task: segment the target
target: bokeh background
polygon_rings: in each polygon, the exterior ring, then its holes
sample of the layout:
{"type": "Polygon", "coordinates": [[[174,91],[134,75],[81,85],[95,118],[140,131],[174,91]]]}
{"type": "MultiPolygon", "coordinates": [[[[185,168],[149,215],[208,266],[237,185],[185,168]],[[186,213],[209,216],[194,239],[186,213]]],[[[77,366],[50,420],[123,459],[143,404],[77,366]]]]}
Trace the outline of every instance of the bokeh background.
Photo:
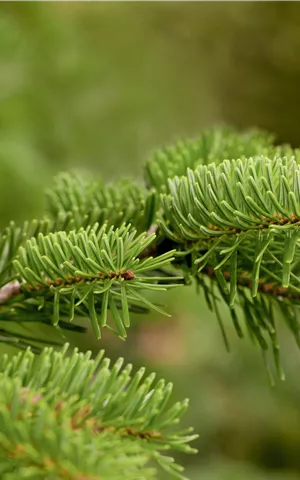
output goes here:
{"type": "MultiPolygon", "coordinates": [[[[229,123],[239,128],[260,127],[274,132],[279,142],[289,142],[296,146],[300,145],[300,6],[298,2],[202,2],[100,3],[73,2],[36,3],[0,2],[0,223],[2,227],[11,219],[18,221],[40,215],[43,207],[43,189],[51,186],[53,176],[62,170],[79,168],[95,172],[108,180],[122,176],[141,179],[143,163],[154,148],[185,136],[194,137],[205,127],[220,123],[229,123]]],[[[103,344],[111,358],[123,354],[128,361],[147,366],[175,383],[175,398],[190,397],[191,407],[185,419],[186,425],[193,425],[200,436],[196,444],[200,454],[182,459],[187,468],[186,473],[191,480],[291,480],[300,478],[300,353],[283,327],[280,336],[287,380],[271,387],[258,349],[245,340],[238,340],[231,328],[225,308],[223,314],[231,342],[231,354],[226,353],[215,317],[208,310],[202,297],[197,296],[193,289],[187,288],[179,293],[168,293],[163,300],[173,316],[168,320],[152,315],[146,318],[137,317],[126,344],[108,337],[100,345],[90,334],[69,339],[83,350],[90,348],[96,353],[103,344]]]]}

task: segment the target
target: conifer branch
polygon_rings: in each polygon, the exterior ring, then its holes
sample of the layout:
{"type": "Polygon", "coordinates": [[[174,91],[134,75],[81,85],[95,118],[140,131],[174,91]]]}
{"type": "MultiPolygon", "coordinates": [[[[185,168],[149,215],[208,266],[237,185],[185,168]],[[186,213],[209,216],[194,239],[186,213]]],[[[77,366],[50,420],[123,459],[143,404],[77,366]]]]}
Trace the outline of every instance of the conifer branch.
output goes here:
{"type": "Polygon", "coordinates": [[[1,468],[3,473],[16,472],[46,476],[51,474],[73,479],[85,475],[98,479],[132,479],[139,475],[144,479],[152,478],[154,472],[146,465],[153,460],[179,478],[183,478],[179,465],[173,464],[161,452],[169,448],[192,453],[193,449],[187,444],[197,437],[188,432],[176,433],[172,429],[187,408],[186,400],[168,407],[172,386],[162,380],[153,385],[155,375],[151,374],[143,380],[144,369],[139,370],[131,377],[132,365],[123,366],[123,359],[119,359],[111,368],[109,359],[103,358],[104,352],[100,352],[96,360],[91,360],[89,351],[84,355],[75,351],[66,358],[67,344],[62,352],[56,352],[52,349],[45,349],[39,358],[28,351],[15,357],[13,362],[2,356],[0,367],[1,390],[0,429],[0,448],[1,468]],[[20,427],[12,430],[18,417],[20,427]]]}
{"type": "Polygon", "coordinates": [[[101,179],[94,180],[74,174],[64,173],[55,178],[54,186],[46,192],[47,200],[47,210],[54,219],[63,212],[70,215],[74,218],[74,224],[75,228],[85,227],[98,223],[103,226],[104,222],[110,226],[119,227],[123,224],[133,224],[135,229],[140,233],[148,230],[155,219],[157,207],[158,196],[155,189],[146,190],[138,185],[133,181],[127,180],[118,181],[110,185],[105,185],[101,179]]]}
{"type": "MultiPolygon", "coordinates": [[[[261,278],[258,282],[258,287],[257,292],[269,295],[272,297],[279,297],[282,299],[287,298],[295,300],[300,302],[300,292],[296,292],[292,291],[288,288],[276,285],[275,281],[271,283],[265,283],[261,278]]],[[[237,277],[237,285],[241,287],[245,287],[251,290],[253,284],[251,279],[248,274],[243,274],[237,277]]],[[[211,267],[206,267],[200,272],[216,279],[216,274],[215,270],[211,267]]],[[[230,271],[222,271],[223,275],[226,281],[230,283],[230,271]]]]}
{"type": "Polygon", "coordinates": [[[30,345],[32,349],[9,360],[6,356],[0,357],[0,476],[5,480],[20,478],[63,478],[67,480],[148,480],[156,478],[155,463],[179,479],[183,479],[181,467],[163,453],[167,448],[192,453],[188,443],[196,437],[189,432],[171,432],[187,406],[187,400],[168,407],[172,386],[161,381],[153,386],[154,374],[143,380],[143,368],[131,377],[131,365],[123,368],[121,359],[112,368],[101,352],[95,361],[75,351],[67,358],[67,345],[60,353],[43,346],[51,344],[60,349],[65,342],[64,330],[85,331],[72,320],[77,317],[89,317],[97,339],[105,327],[124,340],[130,328],[130,312],[146,313],[151,309],[161,314],[167,313],[148,298],[147,294],[195,282],[218,319],[226,345],[229,346],[220,305],[227,305],[237,335],[243,338],[245,327],[254,343],[265,353],[271,346],[278,375],[283,378],[276,324],[276,312],[280,312],[300,348],[299,300],[300,296],[300,152],[285,145],[275,147],[270,135],[255,131],[240,134],[230,128],[208,130],[195,140],[181,141],[173,147],[166,147],[154,153],[145,166],[146,188],[124,180],[105,186],[102,181],[69,174],[59,175],[47,195],[46,217],[17,226],[12,222],[0,235],[0,341],[25,349],[30,345]],[[42,338],[35,328],[36,324],[45,325],[58,335],[54,338],[42,338]]]}
{"type": "Polygon", "coordinates": [[[130,231],[130,225],[124,225],[119,229],[114,230],[110,228],[106,234],[106,227],[81,230],[77,233],[73,231],[68,234],[61,232],[47,236],[40,235],[27,241],[26,246],[20,247],[19,254],[13,262],[21,284],[21,289],[27,297],[33,294],[36,299],[39,295],[46,299],[53,298],[53,324],[58,325],[60,317],[60,305],[61,301],[70,305],[70,321],[77,312],[77,307],[83,304],[88,310],[96,336],[101,338],[100,326],[107,327],[107,309],[109,305],[117,327],[116,333],[123,338],[127,337],[125,329],[130,325],[128,304],[133,301],[159,311],[164,312],[154,305],[139,292],[144,289],[160,291],[177,285],[167,282],[173,278],[163,278],[164,282],[157,283],[157,277],[148,276],[146,272],[168,265],[174,259],[172,251],[154,258],[139,259],[140,253],[147,248],[155,238],[155,234],[148,236],[144,234],[137,236],[135,231],[130,231]],[[101,303],[101,317],[97,312],[95,305],[98,298],[101,303]],[[119,315],[115,300],[121,301],[122,319],[119,315]]]}
{"type": "Polygon", "coordinates": [[[259,155],[267,154],[271,151],[280,155],[292,151],[286,146],[277,148],[273,147],[273,136],[257,130],[240,133],[229,127],[207,129],[197,139],[180,140],[176,144],[159,149],[152,154],[145,166],[145,180],[148,187],[154,187],[160,192],[169,192],[169,186],[168,181],[176,176],[186,175],[188,169],[196,170],[199,165],[205,165],[212,162],[221,163],[224,159],[243,158],[259,155]]]}

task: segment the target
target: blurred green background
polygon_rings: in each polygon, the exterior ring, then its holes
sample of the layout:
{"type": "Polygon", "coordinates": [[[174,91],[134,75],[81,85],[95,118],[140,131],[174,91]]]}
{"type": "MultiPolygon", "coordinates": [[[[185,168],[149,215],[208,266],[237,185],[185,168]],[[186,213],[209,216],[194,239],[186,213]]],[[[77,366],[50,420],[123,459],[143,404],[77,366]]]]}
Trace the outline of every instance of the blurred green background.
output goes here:
{"type": "MultiPolygon", "coordinates": [[[[224,122],[243,128],[255,126],[275,132],[279,141],[300,145],[299,113],[300,109],[300,6],[298,2],[217,2],[87,3],[83,2],[29,3],[0,2],[0,221],[2,227],[11,219],[19,220],[39,215],[43,207],[43,189],[51,186],[52,177],[61,170],[79,168],[96,172],[106,179],[127,176],[142,179],[142,164],[153,148],[185,136],[194,136],[207,126],[224,122]]],[[[143,319],[137,316],[128,341],[124,344],[109,336],[99,345],[90,334],[70,339],[82,349],[91,348],[95,352],[104,345],[112,358],[121,355],[139,365],[144,364],[175,383],[176,398],[191,397],[191,407],[185,419],[187,425],[193,425],[200,436],[197,444],[199,455],[181,459],[187,467],[186,474],[193,480],[290,480],[300,478],[300,386],[299,377],[300,355],[283,327],[280,336],[287,380],[271,388],[258,350],[246,340],[238,340],[230,327],[225,308],[224,315],[231,341],[231,354],[226,353],[215,317],[207,310],[203,298],[196,295],[192,288],[166,294],[164,301],[173,316],[167,320],[152,315],[143,319]]]]}

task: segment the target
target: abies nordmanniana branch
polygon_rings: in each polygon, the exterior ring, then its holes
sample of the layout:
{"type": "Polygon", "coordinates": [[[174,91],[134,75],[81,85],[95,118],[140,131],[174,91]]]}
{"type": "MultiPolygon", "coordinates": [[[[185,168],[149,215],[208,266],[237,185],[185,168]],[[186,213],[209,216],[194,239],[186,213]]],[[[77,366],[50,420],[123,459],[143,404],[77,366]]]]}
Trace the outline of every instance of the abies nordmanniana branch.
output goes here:
{"type": "Polygon", "coordinates": [[[64,329],[81,329],[75,324],[78,317],[90,317],[96,337],[100,338],[102,329],[107,328],[123,339],[130,324],[130,311],[145,314],[150,309],[166,313],[148,298],[147,290],[159,291],[195,282],[219,320],[226,343],[226,333],[220,310],[220,299],[227,304],[238,335],[242,337],[246,328],[253,340],[266,351],[271,345],[279,371],[279,349],[276,331],[276,321],[285,321],[300,345],[297,306],[300,298],[299,267],[300,178],[299,173],[300,153],[286,145],[274,147],[271,135],[256,131],[241,133],[226,128],[207,130],[195,140],[183,141],[155,152],[145,165],[145,187],[128,180],[120,180],[107,186],[102,181],[69,174],[60,174],[47,194],[45,217],[17,227],[13,223],[3,232],[0,242],[0,301],[1,341],[15,342],[19,346],[33,345],[38,349],[40,340],[33,329],[16,333],[15,326],[26,325],[32,319],[64,329]]]}
{"type": "Polygon", "coordinates": [[[158,265],[161,269],[173,260],[174,250],[154,258],[150,257],[140,260],[137,256],[153,242],[154,234],[147,236],[143,234],[136,236],[136,232],[125,225],[114,231],[111,227],[106,234],[105,227],[74,231],[67,234],[63,232],[53,233],[47,236],[40,234],[35,238],[27,241],[25,247],[20,247],[18,259],[14,260],[14,266],[19,275],[25,282],[22,288],[28,296],[37,294],[36,298],[49,299],[53,302],[53,324],[58,325],[60,317],[60,304],[67,304],[70,308],[69,319],[73,320],[75,313],[75,307],[83,306],[90,317],[97,339],[101,336],[100,327],[107,327],[107,309],[109,308],[114,318],[117,329],[115,333],[123,338],[127,337],[125,328],[130,327],[129,305],[137,303],[156,310],[160,313],[165,313],[139,292],[144,289],[161,291],[173,285],[167,282],[170,278],[147,276],[148,272],[154,272],[158,265]],[[97,311],[97,302],[100,297],[100,316],[97,311]]]}
{"type": "Polygon", "coordinates": [[[178,478],[184,478],[181,473],[183,469],[164,453],[169,449],[189,453],[194,453],[188,443],[197,437],[188,430],[180,432],[174,428],[187,408],[187,400],[171,404],[172,384],[160,380],[156,382],[154,373],[146,376],[143,367],[132,375],[132,365],[123,366],[121,357],[112,366],[102,350],[94,361],[89,352],[85,354],[74,351],[67,357],[67,344],[61,352],[56,352],[51,348],[46,348],[39,357],[29,351],[16,356],[11,360],[4,356],[0,357],[0,471],[2,480],[29,478],[33,479],[94,480],[98,479],[121,480],[148,480],[156,478],[156,466],[178,478]]]}
{"type": "Polygon", "coordinates": [[[147,293],[194,284],[215,313],[227,346],[226,330],[222,320],[222,313],[227,305],[238,336],[243,337],[246,330],[264,354],[271,346],[278,374],[282,379],[276,323],[285,321],[299,346],[300,262],[300,153],[286,145],[274,146],[272,136],[256,131],[239,133],[229,128],[207,130],[194,140],[183,141],[155,152],[145,165],[143,187],[130,180],[121,180],[106,186],[101,180],[65,173],[57,177],[48,192],[44,217],[18,226],[12,222],[0,235],[0,341],[27,350],[9,359],[3,354],[0,360],[0,475],[2,480],[12,480],[16,478],[82,480],[157,480],[156,466],[183,480],[182,468],[163,452],[168,449],[192,452],[187,444],[195,438],[189,431],[178,431],[173,428],[187,407],[187,401],[168,406],[172,386],[161,381],[153,385],[154,374],[143,379],[143,368],[132,375],[130,364],[123,368],[121,359],[111,366],[101,353],[96,360],[77,352],[66,355],[68,346],[57,352],[44,345],[60,348],[64,342],[66,330],[81,332],[86,329],[77,323],[78,317],[89,319],[98,340],[105,328],[124,340],[127,336],[132,311],[145,316],[150,309],[162,315],[167,313],[147,293]],[[38,324],[47,325],[49,336],[42,337],[38,324]]]}

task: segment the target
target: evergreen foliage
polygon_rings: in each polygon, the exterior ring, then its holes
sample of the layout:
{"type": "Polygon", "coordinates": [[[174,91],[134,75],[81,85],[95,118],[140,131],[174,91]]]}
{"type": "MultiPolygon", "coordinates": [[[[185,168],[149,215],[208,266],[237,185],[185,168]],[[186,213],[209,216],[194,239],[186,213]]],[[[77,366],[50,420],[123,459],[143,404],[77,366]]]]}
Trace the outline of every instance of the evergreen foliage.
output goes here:
{"type": "Polygon", "coordinates": [[[157,194],[155,189],[149,190],[144,189],[132,181],[128,180],[120,180],[111,185],[105,185],[101,179],[95,180],[83,179],[81,175],[77,174],[61,174],[55,179],[55,183],[51,190],[47,191],[47,199],[48,209],[51,215],[55,217],[62,212],[72,212],[74,219],[74,225],[77,227],[87,226],[98,222],[101,224],[106,223],[115,227],[121,226],[123,222],[130,223],[134,223],[135,228],[142,232],[149,229],[155,219],[157,194]]]}
{"type": "Polygon", "coordinates": [[[287,146],[275,146],[270,135],[256,131],[240,133],[228,128],[206,130],[198,139],[183,141],[155,152],[145,165],[145,187],[128,180],[119,181],[107,186],[102,181],[64,173],[57,178],[52,189],[47,192],[45,217],[16,226],[13,222],[0,235],[0,341],[27,350],[9,360],[3,356],[1,361],[0,460],[1,478],[94,479],[156,479],[156,464],[182,479],[181,467],[177,466],[171,457],[161,454],[165,448],[192,452],[186,444],[195,438],[189,432],[173,432],[168,429],[178,422],[187,405],[186,401],[168,407],[168,401],[172,387],[161,381],[152,387],[153,374],[142,381],[143,369],[131,377],[131,365],[123,368],[121,359],[112,368],[102,354],[95,360],[76,351],[67,356],[67,346],[60,352],[43,346],[48,344],[58,348],[64,344],[63,330],[83,331],[76,321],[80,317],[90,319],[96,337],[100,340],[102,330],[107,329],[122,339],[126,339],[131,311],[146,314],[150,309],[166,315],[164,309],[148,298],[148,292],[160,292],[170,288],[194,284],[216,314],[227,347],[228,343],[219,308],[220,301],[227,303],[237,335],[243,338],[245,327],[254,343],[261,347],[264,359],[271,346],[279,378],[284,376],[281,368],[276,324],[279,311],[300,346],[298,308],[300,296],[299,273],[300,268],[299,239],[300,205],[300,153],[287,146]],[[55,339],[42,339],[32,322],[47,324],[57,334],[55,339]]]}
{"type": "Polygon", "coordinates": [[[147,480],[155,477],[155,470],[147,463],[157,464],[180,479],[182,468],[174,463],[173,459],[162,453],[170,448],[186,452],[194,451],[186,444],[196,437],[188,432],[176,432],[173,427],[187,408],[187,400],[168,406],[173,386],[161,380],[154,384],[155,375],[151,374],[144,378],[145,372],[143,367],[131,377],[132,365],[123,366],[123,359],[118,359],[112,367],[102,350],[94,361],[90,357],[90,352],[83,354],[76,351],[65,357],[68,345],[60,352],[56,352],[51,348],[45,349],[39,357],[29,352],[15,356],[11,361],[3,355],[0,367],[1,388],[0,397],[0,473],[4,480],[15,478],[54,479],[135,479],[139,478],[147,480]]]}

